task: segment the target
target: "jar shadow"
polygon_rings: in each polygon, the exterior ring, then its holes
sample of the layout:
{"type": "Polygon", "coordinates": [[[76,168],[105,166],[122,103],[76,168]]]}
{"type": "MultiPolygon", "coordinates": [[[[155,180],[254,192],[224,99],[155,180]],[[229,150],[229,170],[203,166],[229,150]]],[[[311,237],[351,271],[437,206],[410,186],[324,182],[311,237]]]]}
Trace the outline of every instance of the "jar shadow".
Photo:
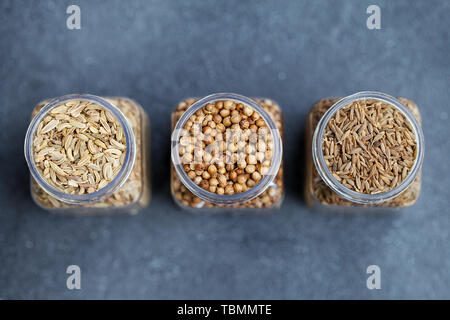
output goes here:
{"type": "Polygon", "coordinates": [[[18,143],[10,143],[9,145],[11,150],[8,152],[10,159],[14,159],[14,161],[9,161],[3,165],[8,168],[8,170],[4,170],[2,179],[3,181],[3,188],[2,197],[5,201],[16,204],[14,206],[32,206],[33,202],[31,198],[29,184],[30,186],[30,176],[23,153],[23,141],[24,137],[21,133],[26,131],[25,126],[24,128],[10,131],[11,136],[7,139],[10,141],[18,141],[18,143]]]}
{"type": "Polygon", "coordinates": [[[170,166],[171,162],[170,153],[170,146],[171,132],[166,128],[170,128],[170,121],[153,121],[152,124],[150,142],[151,140],[150,169],[151,173],[152,197],[164,198],[165,201],[172,201],[170,193],[170,166]]]}
{"type": "MultiPolygon", "coordinates": [[[[284,169],[285,193],[287,197],[293,197],[303,205],[306,205],[304,198],[304,182],[306,178],[305,171],[306,166],[305,145],[305,124],[303,120],[299,123],[298,119],[304,118],[305,114],[301,113],[293,115],[287,113],[285,117],[285,138],[283,147],[285,151],[284,164],[284,169]]],[[[291,110],[295,108],[286,108],[286,110],[291,110]]]]}

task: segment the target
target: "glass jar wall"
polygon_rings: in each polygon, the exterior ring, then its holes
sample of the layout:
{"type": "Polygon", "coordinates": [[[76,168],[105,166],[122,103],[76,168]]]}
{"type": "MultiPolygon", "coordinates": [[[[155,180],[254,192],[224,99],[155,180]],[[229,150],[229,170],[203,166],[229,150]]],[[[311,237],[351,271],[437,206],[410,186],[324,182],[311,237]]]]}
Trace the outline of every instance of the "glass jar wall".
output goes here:
{"type": "Polygon", "coordinates": [[[217,212],[230,210],[239,211],[244,209],[262,211],[279,208],[284,196],[282,152],[283,122],[281,110],[276,103],[268,99],[252,99],[235,94],[225,93],[223,94],[213,94],[202,99],[188,99],[180,102],[172,114],[172,140],[171,191],[175,202],[183,208],[199,212],[217,212]],[[194,128],[196,123],[200,126],[197,134],[194,128]],[[241,133],[237,139],[236,131],[241,133]],[[192,141],[191,145],[185,141],[192,141]],[[186,158],[192,162],[185,162],[186,158]],[[195,137],[201,137],[200,141],[195,137]]]}
{"type": "Polygon", "coordinates": [[[421,184],[420,180],[424,149],[424,141],[420,123],[420,115],[417,106],[410,100],[403,98],[394,98],[382,93],[374,92],[361,92],[342,99],[338,98],[322,99],[313,107],[308,116],[306,128],[306,181],[304,189],[306,203],[310,206],[325,210],[350,212],[379,211],[410,206],[418,199],[421,184]]]}
{"type": "Polygon", "coordinates": [[[31,174],[31,193],[34,200],[39,206],[52,212],[81,214],[86,213],[136,213],[150,202],[151,193],[149,159],[149,134],[150,128],[149,119],[143,108],[136,102],[127,98],[103,98],[91,95],[69,95],[41,102],[34,109],[25,142],[25,155],[31,174]]]}

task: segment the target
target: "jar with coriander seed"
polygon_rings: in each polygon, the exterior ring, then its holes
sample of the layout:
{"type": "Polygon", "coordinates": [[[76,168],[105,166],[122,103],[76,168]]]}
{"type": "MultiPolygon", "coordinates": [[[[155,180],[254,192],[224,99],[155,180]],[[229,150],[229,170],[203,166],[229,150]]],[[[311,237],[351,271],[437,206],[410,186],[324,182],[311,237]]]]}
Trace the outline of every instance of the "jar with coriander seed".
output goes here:
{"type": "Polygon", "coordinates": [[[196,212],[244,212],[249,211],[266,212],[280,207],[284,196],[283,171],[283,120],[281,110],[274,101],[267,99],[252,98],[230,93],[216,93],[200,99],[187,99],[179,103],[172,114],[171,165],[171,190],[174,201],[181,207],[196,212]]]}
{"type": "Polygon", "coordinates": [[[25,156],[31,175],[31,193],[34,200],[39,206],[49,211],[58,213],[81,214],[135,213],[149,204],[151,191],[148,147],[150,126],[147,114],[137,102],[127,98],[108,98],[85,94],[71,94],[41,102],[34,108],[30,125],[26,134],[24,148],[25,156]]]}
{"type": "Polygon", "coordinates": [[[307,204],[318,209],[341,212],[381,212],[395,210],[413,205],[419,197],[421,182],[421,170],[424,154],[424,141],[419,110],[412,101],[404,98],[395,98],[383,93],[366,91],[354,94],[344,98],[332,98],[320,100],[312,109],[309,114],[306,127],[306,181],[304,191],[307,204]]]}

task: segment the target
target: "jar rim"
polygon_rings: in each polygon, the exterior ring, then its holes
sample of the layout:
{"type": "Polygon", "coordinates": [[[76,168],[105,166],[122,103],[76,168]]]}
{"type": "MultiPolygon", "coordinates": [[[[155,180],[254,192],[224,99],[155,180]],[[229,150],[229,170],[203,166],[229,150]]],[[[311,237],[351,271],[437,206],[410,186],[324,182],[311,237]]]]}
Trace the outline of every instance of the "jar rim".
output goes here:
{"type": "Polygon", "coordinates": [[[420,171],[423,162],[424,154],[424,136],[419,122],[409,109],[400,101],[394,97],[380,92],[370,91],[364,91],[350,95],[339,100],[330,107],[324,114],[319,121],[315,129],[312,142],[312,154],[315,166],[322,180],[336,193],[341,197],[352,202],[362,204],[375,204],[387,201],[403,193],[414,181],[420,171]],[[366,194],[354,191],[346,187],[337,180],[326,165],[322,149],[322,138],[327,124],[338,110],[352,102],[369,99],[378,100],[387,103],[403,114],[412,127],[417,144],[417,151],[414,163],[406,179],[393,189],[385,192],[374,194],[366,194]]]}
{"type": "Polygon", "coordinates": [[[136,143],[133,131],[127,119],[120,109],[101,97],[89,94],[70,94],[52,99],[45,104],[32,119],[26,133],[24,147],[25,158],[32,177],[45,192],[56,199],[69,204],[86,204],[100,201],[111,195],[121,187],[128,178],[134,165],[136,156],[136,143]],[[125,153],[123,165],[115,177],[104,187],[92,193],[80,195],[73,195],[58,190],[45,181],[39,172],[34,162],[33,149],[33,139],[38,125],[51,109],[70,100],[80,100],[93,102],[103,107],[114,115],[119,122],[123,129],[127,147],[125,153]]]}
{"type": "Polygon", "coordinates": [[[171,155],[172,163],[178,176],[185,187],[196,196],[204,200],[215,204],[226,205],[242,203],[256,198],[270,186],[278,173],[281,163],[283,149],[281,136],[279,130],[269,114],[254,100],[238,94],[230,93],[214,93],[196,101],[184,112],[175,125],[171,138],[171,155]],[[272,162],[268,172],[255,186],[246,191],[229,195],[221,195],[205,190],[194,183],[188,176],[183,167],[179,153],[179,141],[182,129],[187,121],[195,112],[209,103],[213,103],[221,100],[230,100],[247,105],[254,109],[265,121],[273,138],[274,146],[272,162]]]}

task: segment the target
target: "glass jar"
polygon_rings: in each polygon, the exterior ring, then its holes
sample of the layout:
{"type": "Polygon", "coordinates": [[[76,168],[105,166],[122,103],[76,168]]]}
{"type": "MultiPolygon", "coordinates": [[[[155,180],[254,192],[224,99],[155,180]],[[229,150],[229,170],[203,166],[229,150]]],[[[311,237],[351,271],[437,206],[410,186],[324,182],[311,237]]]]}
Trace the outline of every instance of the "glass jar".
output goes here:
{"type": "MultiPolygon", "coordinates": [[[[174,201],[181,207],[185,209],[191,209],[195,212],[216,212],[231,211],[238,212],[244,210],[266,211],[280,207],[284,196],[282,153],[283,133],[283,120],[281,110],[276,103],[268,99],[251,99],[240,95],[229,93],[216,93],[201,99],[188,99],[181,102],[172,114],[171,185],[171,190],[174,201]],[[249,107],[261,117],[267,125],[273,144],[270,167],[256,184],[251,181],[253,176],[246,173],[247,168],[241,170],[231,161],[231,167],[226,165],[227,170],[234,170],[239,174],[239,181],[242,172],[248,179],[243,182],[245,191],[232,194],[219,194],[210,190],[216,190],[211,182],[212,189],[205,190],[200,184],[196,184],[188,174],[185,167],[180,158],[180,139],[187,123],[205,106],[219,104],[228,100],[238,106],[249,107]]],[[[232,171],[228,171],[223,174],[229,178],[228,184],[232,185],[232,171]]],[[[219,173],[213,172],[213,176],[207,173],[208,178],[215,178],[219,173]]],[[[242,148],[234,151],[237,155],[242,150],[247,150],[251,149],[242,148]]],[[[227,153],[228,160],[233,158],[233,154],[227,153]]],[[[190,164],[192,169],[196,168],[194,164],[190,164]]],[[[226,122],[225,117],[218,117],[226,122]]],[[[216,158],[221,159],[222,153],[216,158]]],[[[204,139],[208,139],[206,133],[204,139]]],[[[252,163],[247,157],[248,163],[252,163]]],[[[219,171],[222,168],[218,164],[219,171]]],[[[265,161],[259,158],[260,162],[265,161]]]]}
{"type": "MultiPolygon", "coordinates": [[[[85,94],[72,94],[41,102],[34,108],[31,121],[26,135],[24,148],[25,156],[31,175],[31,194],[35,202],[41,207],[52,212],[81,214],[88,213],[128,213],[133,214],[149,204],[151,191],[148,146],[147,146],[150,128],[149,119],[143,108],[135,101],[123,97],[106,98],[85,94]],[[75,104],[80,105],[85,104],[99,107],[93,108],[97,118],[108,115],[108,119],[117,120],[117,131],[121,131],[121,138],[125,143],[126,148],[115,140],[111,141],[125,149],[123,153],[117,151],[120,155],[121,167],[114,168],[110,164],[111,170],[106,172],[92,163],[83,164],[79,162],[60,176],[53,174],[49,175],[48,162],[38,167],[33,147],[36,140],[36,132],[42,132],[42,126],[41,122],[53,112],[57,114],[56,108],[69,108],[75,104]],[[81,177],[89,176],[89,182],[77,180],[79,185],[72,180],[78,167],[83,172],[81,177]],[[110,177],[114,173],[114,177],[100,182],[104,186],[96,190],[92,187],[95,182],[100,187],[99,181],[106,174],[110,177]],[[80,192],[76,193],[70,183],[77,187],[80,192]],[[54,184],[51,179],[55,179],[58,185],[54,184]]],[[[63,141],[67,142],[69,129],[72,144],[88,138],[100,140],[105,126],[99,129],[93,128],[77,130],[61,123],[62,127],[54,128],[63,135],[63,141]]],[[[115,155],[106,152],[114,146],[100,141],[98,145],[86,140],[84,151],[92,159],[115,155]]],[[[69,150],[60,146],[62,141],[51,141],[58,151],[57,158],[69,156],[69,150]]],[[[67,112],[60,115],[60,119],[80,119],[75,117],[69,117],[67,112]]],[[[83,117],[77,110],[72,116],[83,117]]],[[[84,128],[92,124],[87,122],[84,128]]],[[[73,157],[71,149],[70,156],[75,161],[73,157]]],[[[106,122],[106,127],[111,130],[106,122]]]]}
{"type": "MultiPolygon", "coordinates": [[[[418,108],[412,101],[404,98],[395,98],[385,94],[376,92],[360,92],[341,99],[337,98],[320,100],[312,109],[309,114],[306,127],[306,181],[304,190],[306,203],[310,206],[325,210],[348,212],[375,211],[384,211],[409,206],[415,203],[419,196],[421,184],[421,169],[424,153],[424,138],[420,124],[421,120],[418,108]],[[395,176],[400,174],[394,164],[394,177],[395,183],[380,173],[378,177],[372,176],[378,181],[384,179],[387,187],[383,192],[358,192],[349,188],[339,181],[340,176],[333,175],[326,163],[323,150],[324,133],[330,120],[337,117],[337,111],[355,102],[364,102],[369,101],[376,103],[385,103],[393,108],[397,112],[401,113],[409,124],[415,140],[415,157],[413,165],[409,170],[402,168],[408,172],[401,182],[395,176]],[[389,181],[393,184],[388,185],[389,181]]],[[[390,164],[391,151],[387,151],[384,142],[382,147],[373,149],[375,141],[384,141],[379,138],[386,134],[381,132],[372,140],[371,151],[384,149],[386,155],[382,155],[390,164]]],[[[360,149],[354,153],[367,151],[360,149]]],[[[371,156],[363,153],[362,157],[371,156]]],[[[341,155],[343,146],[341,146],[340,153],[341,155]]],[[[353,157],[351,161],[353,167],[353,157]]]]}

